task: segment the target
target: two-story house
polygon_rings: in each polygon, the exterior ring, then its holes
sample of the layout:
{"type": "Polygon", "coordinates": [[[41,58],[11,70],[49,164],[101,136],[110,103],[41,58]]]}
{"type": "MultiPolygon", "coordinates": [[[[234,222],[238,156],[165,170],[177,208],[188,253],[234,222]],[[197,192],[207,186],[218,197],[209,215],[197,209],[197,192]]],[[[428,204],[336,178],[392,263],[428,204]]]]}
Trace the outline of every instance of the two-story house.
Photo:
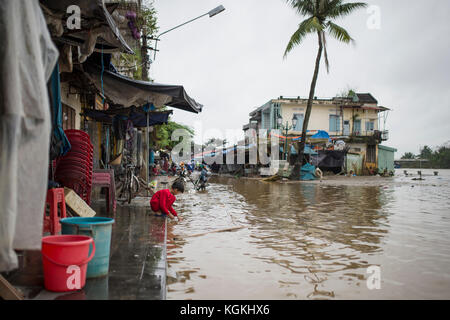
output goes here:
{"type": "MultiPolygon", "coordinates": [[[[329,99],[314,99],[306,137],[310,137],[320,130],[326,131],[333,141],[342,140],[349,146],[351,152],[361,154],[364,158],[364,164],[367,169],[377,169],[377,162],[378,144],[388,139],[388,133],[384,128],[384,113],[390,109],[378,105],[378,101],[369,93],[357,93],[348,98],[336,97],[329,99]]],[[[258,129],[284,129],[278,123],[294,125],[288,132],[288,137],[301,136],[304,118],[306,111],[307,99],[301,98],[287,98],[282,96],[268,102],[250,113],[250,122],[242,128],[246,131],[251,128],[258,129]],[[297,121],[292,121],[295,117],[297,121]]],[[[284,142],[280,141],[281,146],[284,142]]]]}

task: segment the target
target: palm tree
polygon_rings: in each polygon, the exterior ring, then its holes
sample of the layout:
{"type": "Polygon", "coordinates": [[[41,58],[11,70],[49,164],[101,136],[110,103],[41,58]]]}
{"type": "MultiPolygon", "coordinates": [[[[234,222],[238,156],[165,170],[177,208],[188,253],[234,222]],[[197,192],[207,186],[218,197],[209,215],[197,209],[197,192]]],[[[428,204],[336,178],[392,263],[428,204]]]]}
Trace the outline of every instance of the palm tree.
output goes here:
{"type": "Polygon", "coordinates": [[[366,7],[368,4],[359,2],[355,3],[345,3],[341,0],[286,0],[297,12],[303,16],[308,17],[300,23],[298,29],[291,37],[284,54],[284,59],[293,48],[301,44],[308,34],[317,34],[318,38],[318,50],[313,78],[311,84],[309,96],[303,126],[301,140],[299,143],[299,150],[296,162],[290,178],[300,180],[300,173],[303,157],[309,120],[311,112],[315,89],[317,81],[322,54],[324,54],[325,64],[329,73],[329,64],[326,45],[326,33],[340,41],[345,43],[349,43],[354,41],[346,30],[333,22],[336,18],[341,18],[348,15],[357,9],[366,7]]]}

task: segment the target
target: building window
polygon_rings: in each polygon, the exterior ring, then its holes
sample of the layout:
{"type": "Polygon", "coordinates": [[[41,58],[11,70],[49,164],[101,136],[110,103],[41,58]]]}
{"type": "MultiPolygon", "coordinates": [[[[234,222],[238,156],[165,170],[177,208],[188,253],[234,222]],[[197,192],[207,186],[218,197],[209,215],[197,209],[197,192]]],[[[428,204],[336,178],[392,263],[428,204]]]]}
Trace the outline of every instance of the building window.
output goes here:
{"type": "Polygon", "coordinates": [[[296,127],[292,130],[299,132],[301,132],[303,128],[304,118],[304,114],[294,114],[294,118],[295,117],[297,118],[297,122],[296,127]]]}
{"type": "Polygon", "coordinates": [[[372,119],[371,121],[367,121],[366,124],[366,130],[367,132],[372,131],[374,131],[374,122],[372,119]]]}
{"type": "Polygon", "coordinates": [[[66,104],[62,104],[62,120],[63,130],[74,129],[75,129],[75,119],[76,115],[75,114],[75,110],[67,105],[66,104]]]}
{"type": "Polygon", "coordinates": [[[329,122],[329,131],[332,132],[339,132],[340,130],[340,116],[338,115],[330,115],[329,122]]]}
{"type": "Polygon", "coordinates": [[[354,121],[354,128],[353,130],[355,135],[360,135],[361,133],[361,120],[359,119],[354,121]]]}

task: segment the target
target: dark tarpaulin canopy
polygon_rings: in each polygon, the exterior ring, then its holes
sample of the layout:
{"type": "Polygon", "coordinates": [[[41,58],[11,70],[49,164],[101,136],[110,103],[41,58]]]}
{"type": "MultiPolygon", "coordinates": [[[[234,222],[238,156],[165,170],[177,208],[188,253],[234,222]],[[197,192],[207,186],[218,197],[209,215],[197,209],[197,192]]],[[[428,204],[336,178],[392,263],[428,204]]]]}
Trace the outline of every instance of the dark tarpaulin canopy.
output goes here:
{"type": "Polygon", "coordinates": [[[323,168],[339,168],[343,166],[344,164],[345,157],[347,153],[347,151],[346,150],[342,151],[330,150],[321,150],[318,152],[318,156],[315,156],[311,157],[312,163],[315,166],[323,168]]]}
{"type": "MultiPolygon", "coordinates": [[[[89,21],[96,21],[98,29],[99,21],[108,27],[103,29],[101,35],[94,43],[94,50],[98,52],[115,52],[119,51],[134,55],[133,51],[129,46],[124,39],[115,21],[108,10],[113,11],[117,6],[111,3],[105,4],[105,0],[40,0],[40,3],[57,15],[66,14],[68,8],[72,5],[78,6],[83,19],[89,21]]],[[[81,29],[77,32],[67,33],[55,40],[75,46],[83,46],[93,34],[93,30],[89,30],[90,25],[85,26],[82,24],[81,29]]]]}
{"type": "MultiPolygon", "coordinates": [[[[143,127],[147,127],[147,114],[142,107],[138,108],[134,107],[129,107],[131,108],[126,108],[114,110],[107,110],[105,111],[89,109],[84,109],[83,114],[85,116],[87,116],[95,120],[100,122],[112,124],[114,116],[121,115],[125,119],[130,119],[133,123],[134,127],[142,128],[143,127]]],[[[172,110],[168,111],[154,112],[149,112],[149,121],[148,125],[150,126],[163,124],[167,124],[170,114],[172,114],[172,110]]]]}
{"type": "Polygon", "coordinates": [[[84,71],[100,92],[104,91],[105,96],[112,100],[115,104],[127,107],[133,105],[143,105],[149,102],[158,107],[163,106],[168,106],[190,112],[197,113],[201,112],[203,106],[199,104],[193,99],[189,97],[184,89],[182,85],[170,85],[160,84],[137,80],[132,79],[105,69],[102,76],[102,70],[100,66],[90,63],[84,65],[84,71]]]}

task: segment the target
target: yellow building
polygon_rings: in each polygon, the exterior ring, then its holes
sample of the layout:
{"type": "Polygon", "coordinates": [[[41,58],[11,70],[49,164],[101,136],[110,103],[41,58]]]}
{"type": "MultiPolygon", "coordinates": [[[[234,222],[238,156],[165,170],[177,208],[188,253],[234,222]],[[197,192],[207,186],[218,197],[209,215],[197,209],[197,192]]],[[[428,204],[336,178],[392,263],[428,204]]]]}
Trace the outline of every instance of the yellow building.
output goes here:
{"type": "MultiPolygon", "coordinates": [[[[332,141],[344,140],[351,153],[359,154],[363,157],[364,167],[368,170],[377,168],[377,160],[378,144],[388,139],[388,131],[384,130],[384,122],[386,118],[386,113],[389,109],[378,105],[378,101],[369,93],[357,93],[351,98],[345,98],[337,97],[329,99],[314,99],[306,137],[310,137],[320,130],[327,132],[332,141]]],[[[285,136],[285,130],[288,126],[287,136],[291,138],[301,136],[307,104],[307,99],[298,97],[294,98],[280,97],[268,102],[250,113],[250,123],[244,126],[244,132],[250,128],[271,130],[278,129],[282,131],[282,135],[285,136]],[[294,117],[298,121],[293,121],[294,117]],[[281,118],[281,127],[279,118],[281,118]]]]}

